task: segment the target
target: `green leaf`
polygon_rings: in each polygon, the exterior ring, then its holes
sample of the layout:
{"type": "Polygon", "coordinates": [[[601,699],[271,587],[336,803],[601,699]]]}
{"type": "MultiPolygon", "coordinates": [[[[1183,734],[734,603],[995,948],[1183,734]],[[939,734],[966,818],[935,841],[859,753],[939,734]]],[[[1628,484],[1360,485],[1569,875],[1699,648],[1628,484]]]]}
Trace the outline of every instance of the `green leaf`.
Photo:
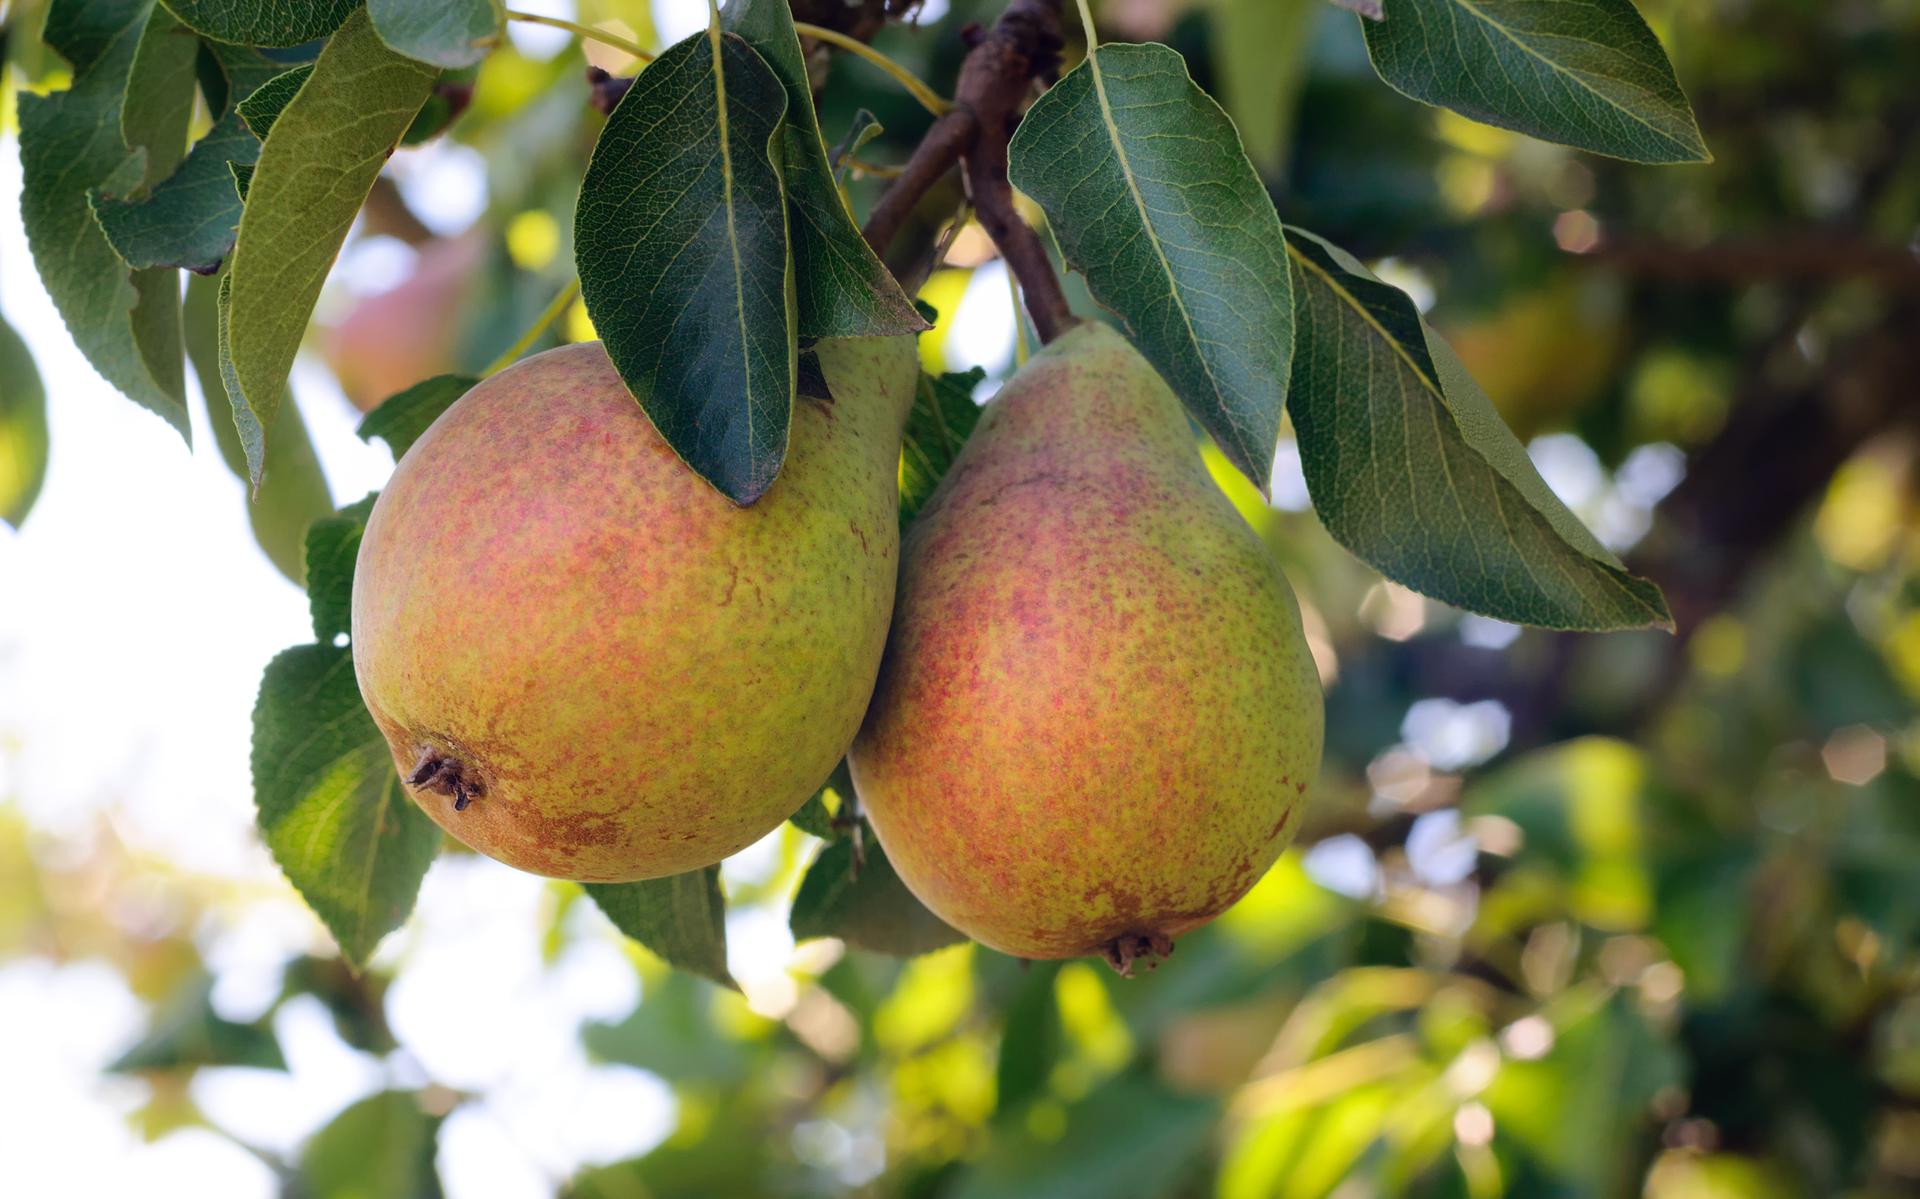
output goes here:
{"type": "Polygon", "coordinates": [[[305,84],[314,71],[312,63],[280,72],[262,82],[236,105],[236,110],[240,118],[257,139],[263,140],[270,134],[273,124],[305,84]]]}
{"type": "Polygon", "coordinates": [[[725,29],[745,39],[779,78],[787,93],[782,167],[788,201],[797,294],[797,333],[802,339],[890,335],[918,332],[928,327],[882,262],[865,241],[834,178],[814,108],[810,78],[786,0],[731,0],[722,18],[725,29]]]}
{"type": "Polygon", "coordinates": [[[140,191],[172,173],[187,152],[188,130],[196,89],[196,63],[200,44],[197,37],[162,7],[151,9],[137,46],[120,115],[122,139],[127,148],[144,151],[144,172],[140,191]]]}
{"type": "Polygon", "coordinates": [[[1316,27],[1325,10],[1321,0],[1215,0],[1212,10],[1210,48],[1220,76],[1219,97],[1241,136],[1248,155],[1264,176],[1282,175],[1288,163],[1296,110],[1316,27]]]}
{"type": "Polygon", "coordinates": [[[736,987],[726,964],[725,903],[720,889],[717,865],[664,878],[624,884],[586,884],[585,890],[622,934],[636,941],[673,966],[698,974],[728,987],[736,987]]]}
{"type": "Polygon", "coordinates": [[[157,1013],[145,1037],[105,1068],[110,1073],[127,1074],[197,1068],[204,1066],[286,1070],[286,1063],[273,1031],[262,1024],[241,1024],[221,1018],[211,1005],[211,980],[201,975],[183,988],[157,1013]]]}
{"type": "Polygon", "coordinates": [[[377,493],[373,493],[329,516],[314,521],[306,534],[306,581],[311,616],[316,642],[327,646],[351,633],[351,598],[354,569],[361,540],[377,493]]]}
{"type": "Polygon", "coordinates": [[[0,320],[0,519],[18,529],[35,502],[45,479],[49,447],[44,386],[24,340],[4,320],[0,320]]]}
{"type": "Polygon", "coordinates": [[[76,343],[91,365],[117,389],[188,436],[183,366],[180,349],[178,282],[173,272],[129,272],[93,219],[88,199],[91,189],[132,190],[144,176],[144,153],[130,152],[121,135],[121,114],[129,75],[151,5],[149,0],[57,0],[47,11],[44,37],[73,67],[73,84],[67,91],[46,96],[19,95],[20,147],[23,178],[22,219],[40,276],[76,343]]]}
{"type": "Polygon", "coordinates": [[[1485,123],[1626,160],[1650,163],[1705,162],[1711,159],[1691,110],[1661,46],[1630,0],[1573,0],[1548,4],[1537,0],[1393,0],[1384,21],[1362,21],[1369,54],[1383,80],[1415,100],[1443,106],[1485,123]]]}
{"type": "Polygon", "coordinates": [[[986,373],[977,366],[964,373],[946,373],[937,378],[921,373],[904,432],[899,472],[900,514],[902,527],[918,513],[963,446],[980,418],[981,411],[972,394],[986,373]]]}
{"type": "Polygon", "coordinates": [[[258,820],[264,841],[285,875],[333,935],[347,959],[364,966],[382,937],[405,920],[440,842],[440,831],[404,793],[386,744],[361,700],[348,649],[312,644],[283,651],[267,667],[253,715],[252,771],[258,820]]]}
{"type": "Polygon", "coordinates": [[[1171,1194],[1205,1148],[1220,1112],[1214,1099],[1175,1094],[1146,1078],[1130,1076],[1103,1084],[1088,1099],[1070,1110],[1065,1135],[1046,1141],[1006,1129],[943,1193],[958,1199],[1019,1195],[1026,1199],[1109,1199],[1114,1196],[1145,1199],[1171,1194]]]}
{"type": "Polygon", "coordinates": [[[504,17],[499,0],[368,0],[368,10],[376,31],[391,49],[412,59],[448,69],[466,68],[479,62],[502,40],[504,17]]]}
{"type": "Polygon", "coordinates": [[[440,375],[420,382],[388,398],[363,419],[356,433],[365,442],[377,437],[387,442],[397,462],[440,415],[479,381],[475,377],[458,375],[440,375]]]}
{"type": "MultiPolygon", "coordinates": [[[[261,142],[231,106],[193,147],[180,167],[139,200],[113,199],[96,190],[90,195],[94,214],[111,246],[132,267],[182,267],[200,274],[212,274],[231,250],[242,213],[241,195],[234,186],[234,170],[249,168],[257,161],[261,142]]],[[[217,45],[213,53],[226,77],[228,96],[249,98],[265,91],[273,79],[306,72],[286,72],[248,48],[217,45]]]]}
{"type": "Polygon", "coordinates": [[[796,381],[795,284],[780,173],[781,123],[788,101],[779,79],[741,38],[710,29],[672,46],[641,74],[611,115],[597,143],[582,185],[576,216],[576,256],[585,304],[615,366],[662,436],[693,470],[736,504],[749,505],[770,487],[784,458],[796,381]]]}
{"type": "MultiPolygon", "coordinates": [[[[864,108],[856,111],[845,136],[829,151],[829,160],[837,183],[843,182],[853,160],[864,145],[885,131],[875,114],[864,108]]],[[[920,306],[915,304],[916,313],[930,326],[920,306]]]]}
{"type": "Polygon", "coordinates": [[[836,813],[845,810],[845,806],[854,794],[849,768],[843,758],[828,779],[788,820],[804,832],[824,840],[836,840],[846,836],[846,829],[835,822],[836,813]],[[825,798],[830,792],[835,798],[835,807],[830,809],[825,798]]]}
{"type": "Polygon", "coordinates": [[[340,27],[358,6],[358,0],[202,0],[164,0],[167,7],[186,25],[214,41],[264,47],[289,47],[324,37],[340,27]]]}
{"type": "Polygon", "coordinates": [[[905,957],[926,953],[967,939],[925,908],[899,879],[870,829],[863,829],[864,863],[855,869],[854,838],[843,838],[823,846],[803,880],[791,907],[790,928],[796,939],[832,936],[869,951],[905,957]]]}
{"type": "MultiPolygon", "coordinates": [[[[271,562],[288,578],[303,587],[306,581],[305,538],[310,523],[333,512],[331,493],[299,409],[293,402],[281,404],[268,444],[264,477],[258,489],[246,501],[248,519],[254,538],[271,562]]],[[[194,277],[189,280],[182,312],[188,356],[199,382],[216,445],[226,466],[241,479],[248,477],[245,459],[220,372],[217,336],[218,284],[211,278],[194,277]]]]}
{"type": "Polygon", "coordinates": [[[1065,1036],[1056,996],[1056,982],[1061,963],[1057,962],[1023,963],[1022,982],[1006,1006],[996,1067],[996,1117],[1004,1118],[1019,1111],[1027,1101],[1046,1094],[1054,1067],[1061,1056],[1065,1036]]]}
{"type": "Polygon", "coordinates": [[[429,1116],[415,1094],[387,1090],[351,1104],[312,1137],[301,1154],[294,1191],[305,1199],[438,1199],[443,1194],[435,1168],[436,1140],[441,1117],[429,1116]]]}
{"type": "Polygon", "coordinates": [[[270,427],[317,296],[344,238],[387,157],[430,92],[436,73],[385,48],[362,10],[354,12],[327,43],[305,84],[274,120],[253,173],[228,276],[232,303],[224,304],[226,337],[223,369],[252,478],[257,486],[264,470],[265,429],[270,427]]]}
{"type": "Polygon", "coordinates": [[[1378,279],[1350,255],[1296,227],[1288,241],[1296,272],[1298,341],[1290,403],[1308,488],[1318,513],[1336,540],[1392,580],[1464,609],[1516,623],[1589,631],[1672,625],[1658,587],[1629,573],[1547,488],[1517,440],[1442,340],[1427,328],[1408,296],[1378,279]]]}
{"type": "Polygon", "coordinates": [[[1131,338],[1235,465],[1264,490],[1269,482],[1293,351],[1292,298],[1281,224],[1224,111],[1191,80],[1179,53],[1157,45],[1104,45],[1034,104],[1011,141],[1010,174],[1014,184],[1042,204],[1067,261],[1086,276],[1092,296],[1123,319],[1131,338]]]}

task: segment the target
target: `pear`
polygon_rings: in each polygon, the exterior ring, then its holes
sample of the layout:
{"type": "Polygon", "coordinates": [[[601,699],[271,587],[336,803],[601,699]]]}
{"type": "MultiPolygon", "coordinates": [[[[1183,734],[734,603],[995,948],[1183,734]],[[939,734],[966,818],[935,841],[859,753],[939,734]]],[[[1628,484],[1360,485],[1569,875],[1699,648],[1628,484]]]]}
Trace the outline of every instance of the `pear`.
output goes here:
{"type": "Polygon", "coordinates": [[[1028,959],[1103,955],[1124,974],[1136,958],[1166,956],[1175,937],[1214,918],[1256,883],[1290,841],[1321,755],[1324,712],[1293,592],[1267,549],[1210,479],[1176,398],[1148,363],[1113,329],[1090,323],[1072,329],[1032,359],[996,396],[904,541],[900,592],[878,687],[849,759],[857,795],[896,873],[932,912],[987,946],[1028,959]]]}
{"type": "Polygon", "coordinates": [[[442,415],[404,457],[371,512],[357,559],[352,601],[352,650],[360,690],[414,799],[450,834],[474,849],[531,873],[582,881],[620,883],[712,865],[778,826],[826,779],[846,750],[870,697],[888,626],[898,568],[897,463],[902,429],[918,374],[913,338],[822,341],[816,349],[832,401],[796,400],[783,472],[758,503],[738,508],[679,460],[626,389],[599,342],[566,346],[532,357],[480,383],[442,415]]]}

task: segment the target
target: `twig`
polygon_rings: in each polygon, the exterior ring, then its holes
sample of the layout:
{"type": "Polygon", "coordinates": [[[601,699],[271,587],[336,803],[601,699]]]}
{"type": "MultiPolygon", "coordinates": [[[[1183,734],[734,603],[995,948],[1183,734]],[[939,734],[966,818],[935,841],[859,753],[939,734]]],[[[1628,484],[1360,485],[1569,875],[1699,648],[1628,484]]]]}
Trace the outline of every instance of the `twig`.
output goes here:
{"type": "Polygon", "coordinates": [[[1062,46],[1060,0],[1013,0],[991,30],[978,36],[961,69],[953,110],[937,120],[869,216],[864,235],[877,252],[884,252],[921,198],[959,161],[965,160],[965,176],[980,222],[994,241],[1020,286],[1040,337],[1047,342],[1073,322],[1062,287],[1038,235],[1017,215],[1007,174],[1007,142],[1036,80],[1056,71],[1062,46]]]}
{"type": "Polygon", "coordinates": [[[655,55],[634,41],[609,32],[564,19],[509,9],[504,12],[508,19],[527,23],[544,25],[565,30],[584,40],[596,41],[620,50],[646,62],[651,62],[655,55]]]}
{"type": "Polygon", "coordinates": [[[953,104],[940,96],[928,85],[899,63],[858,39],[833,29],[802,21],[794,21],[796,32],[851,53],[875,66],[893,78],[930,112],[937,117],[949,112],[953,104]]]}

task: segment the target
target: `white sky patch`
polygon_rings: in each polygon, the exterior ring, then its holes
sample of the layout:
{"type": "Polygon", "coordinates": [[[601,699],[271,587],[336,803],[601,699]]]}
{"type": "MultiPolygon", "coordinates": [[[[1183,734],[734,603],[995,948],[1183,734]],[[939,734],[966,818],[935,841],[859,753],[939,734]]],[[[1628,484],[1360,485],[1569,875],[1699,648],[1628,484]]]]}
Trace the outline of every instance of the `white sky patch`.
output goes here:
{"type": "Polygon", "coordinates": [[[1360,838],[1351,834],[1341,834],[1319,842],[1306,851],[1303,864],[1310,877],[1327,889],[1354,899],[1369,899],[1379,891],[1380,873],[1378,862],[1371,848],[1360,838]]]}
{"type": "MultiPolygon", "coordinates": [[[[390,158],[387,173],[394,179],[408,205],[424,224],[439,236],[453,236],[467,229],[485,212],[488,200],[488,171],[485,156],[472,147],[441,137],[416,147],[406,148],[390,158]]],[[[526,28],[527,22],[511,22],[515,28],[526,28]]]]}
{"type": "Polygon", "coordinates": [[[1272,506],[1280,510],[1296,512],[1306,511],[1311,505],[1311,499],[1304,473],[1303,463],[1297,440],[1289,436],[1283,436],[1279,440],[1272,470],[1271,485],[1272,506]]]}
{"type": "Polygon", "coordinates": [[[1504,705],[1490,699],[1463,705],[1445,697],[1415,701],[1403,720],[1401,733],[1410,748],[1439,770],[1457,770],[1486,761],[1503,749],[1510,738],[1511,715],[1504,705]]]}
{"type": "MultiPolygon", "coordinates": [[[[1004,262],[997,259],[978,267],[972,274],[962,298],[950,321],[943,347],[947,371],[963,371],[977,365],[985,368],[990,378],[1001,378],[1012,368],[1015,349],[1013,294],[1004,262]]],[[[989,388],[982,387],[975,395],[983,401],[989,388]]]]}
{"type": "MultiPolygon", "coordinates": [[[[529,22],[509,20],[507,24],[507,34],[516,50],[527,58],[542,61],[550,59],[567,48],[575,37],[566,30],[529,22]]],[[[519,11],[569,20],[578,20],[577,5],[571,0],[517,0],[509,6],[519,11]]]]}
{"type": "Polygon", "coordinates": [[[669,46],[702,29],[707,27],[709,14],[706,0],[652,0],[651,9],[657,34],[663,46],[669,46]]]}

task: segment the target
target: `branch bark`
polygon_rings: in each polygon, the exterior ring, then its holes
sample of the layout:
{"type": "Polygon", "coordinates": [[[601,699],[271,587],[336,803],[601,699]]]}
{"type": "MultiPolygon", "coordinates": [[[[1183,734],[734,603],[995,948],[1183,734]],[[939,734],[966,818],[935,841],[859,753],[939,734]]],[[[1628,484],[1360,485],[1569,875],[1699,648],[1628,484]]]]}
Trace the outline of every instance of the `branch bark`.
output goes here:
{"type": "Polygon", "coordinates": [[[1017,213],[1007,175],[1007,143],[1031,94],[1034,80],[1051,77],[1058,69],[1062,45],[1060,0],[1013,0],[990,31],[971,33],[975,41],[960,71],[953,111],[938,119],[871,212],[864,233],[875,251],[884,255],[922,198],[963,161],[965,182],[982,225],[995,242],[1018,283],[1041,340],[1049,341],[1074,321],[1058,277],[1038,235],[1017,213]]]}

